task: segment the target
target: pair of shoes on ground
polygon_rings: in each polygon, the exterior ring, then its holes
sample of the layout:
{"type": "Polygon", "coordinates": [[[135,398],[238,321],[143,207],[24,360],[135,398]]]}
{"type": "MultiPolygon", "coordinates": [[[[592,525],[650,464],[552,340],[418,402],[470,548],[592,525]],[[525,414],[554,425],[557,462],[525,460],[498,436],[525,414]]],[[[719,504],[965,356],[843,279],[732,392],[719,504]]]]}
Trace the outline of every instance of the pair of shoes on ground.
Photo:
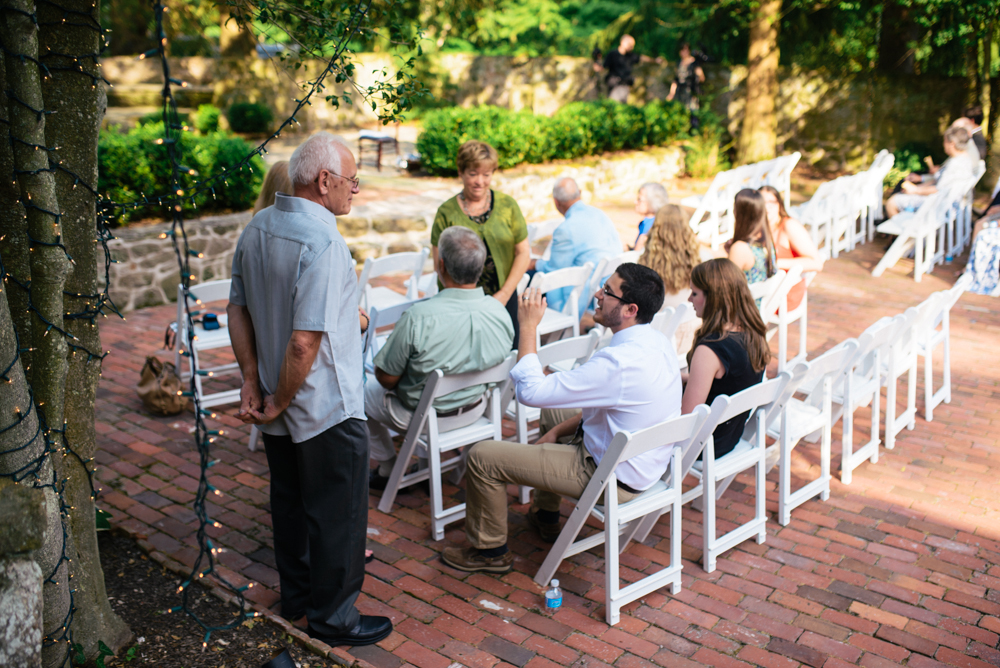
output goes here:
{"type": "MultiPolygon", "coordinates": [[[[380,475],[378,467],[370,469],[369,480],[369,490],[375,490],[384,491],[388,485],[389,477],[380,475]]],[[[426,494],[430,495],[429,488],[429,481],[424,480],[413,484],[410,487],[423,490],[426,494]]],[[[417,469],[417,465],[413,465],[408,473],[414,473],[417,469]]]]}
{"type": "MultiPolygon", "coordinates": [[[[459,570],[469,572],[485,572],[502,574],[512,571],[514,558],[513,553],[509,551],[502,555],[494,557],[483,556],[478,548],[471,547],[448,547],[442,553],[442,560],[450,566],[459,570]]],[[[538,518],[536,509],[530,508],[527,516],[529,523],[536,530],[544,542],[553,543],[558,538],[560,531],[560,526],[558,522],[554,523],[543,522],[538,518]]]]}

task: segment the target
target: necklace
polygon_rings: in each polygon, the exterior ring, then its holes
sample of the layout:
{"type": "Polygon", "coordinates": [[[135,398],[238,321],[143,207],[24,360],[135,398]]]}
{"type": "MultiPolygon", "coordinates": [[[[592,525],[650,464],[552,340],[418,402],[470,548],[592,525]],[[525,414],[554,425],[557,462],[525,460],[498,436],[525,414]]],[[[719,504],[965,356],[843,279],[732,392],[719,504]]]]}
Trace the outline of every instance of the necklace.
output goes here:
{"type": "Polygon", "coordinates": [[[484,198],[481,203],[477,203],[476,208],[477,210],[473,209],[473,205],[466,200],[464,193],[460,193],[458,197],[460,205],[464,212],[469,216],[478,216],[484,214],[489,208],[490,202],[490,198],[484,198]]]}

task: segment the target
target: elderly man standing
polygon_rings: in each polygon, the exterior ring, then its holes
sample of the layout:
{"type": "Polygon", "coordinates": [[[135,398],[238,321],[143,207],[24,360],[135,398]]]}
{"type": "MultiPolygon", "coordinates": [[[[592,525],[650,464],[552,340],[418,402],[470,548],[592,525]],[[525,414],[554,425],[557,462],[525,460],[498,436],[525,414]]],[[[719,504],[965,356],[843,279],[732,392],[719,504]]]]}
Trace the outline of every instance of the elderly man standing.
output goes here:
{"type": "MultiPolygon", "coordinates": [[[[622,242],[610,218],[602,211],[581,201],[581,194],[578,184],[571,177],[560,177],[553,188],[553,197],[556,209],[566,217],[553,234],[549,259],[534,260],[532,269],[539,272],[550,272],[560,269],[592,263],[596,266],[602,259],[619,255],[622,251],[622,242]]],[[[557,311],[563,310],[572,288],[561,288],[546,294],[548,306],[557,311]]],[[[579,313],[583,313],[587,304],[593,296],[584,294],[580,297],[579,313]]]]}
{"type": "MultiPolygon", "coordinates": [[[[405,431],[418,404],[429,374],[438,369],[447,375],[484,370],[501,363],[510,352],[514,335],[512,323],[504,304],[485,293],[477,284],[484,267],[487,249],[476,233],[466,227],[454,226],[443,230],[438,241],[437,273],[445,289],[430,299],[413,305],[401,316],[385,344],[374,359],[375,377],[368,377],[365,389],[365,405],[371,436],[371,457],[380,464],[370,472],[369,488],[384,490],[396,461],[396,452],[389,429],[405,431]]],[[[473,423],[486,411],[485,386],[475,386],[439,398],[433,403],[439,417],[452,417],[453,428],[473,423]]]]}
{"type": "Polygon", "coordinates": [[[283,616],[292,621],[306,615],[310,635],[330,645],[367,645],[383,640],[393,630],[389,618],[361,616],[354,605],[363,583],[367,516],[368,433],[364,413],[358,286],[349,251],[337,228],[335,216],[348,213],[359,184],[355,159],[341,139],[323,131],[312,136],[296,149],[287,165],[295,196],[277,193],[274,205],[259,212],[242,233],[234,256],[228,317],[232,344],[244,378],[239,416],[245,422],[260,425],[271,475],[271,498],[275,559],[280,579],[283,616]]]}

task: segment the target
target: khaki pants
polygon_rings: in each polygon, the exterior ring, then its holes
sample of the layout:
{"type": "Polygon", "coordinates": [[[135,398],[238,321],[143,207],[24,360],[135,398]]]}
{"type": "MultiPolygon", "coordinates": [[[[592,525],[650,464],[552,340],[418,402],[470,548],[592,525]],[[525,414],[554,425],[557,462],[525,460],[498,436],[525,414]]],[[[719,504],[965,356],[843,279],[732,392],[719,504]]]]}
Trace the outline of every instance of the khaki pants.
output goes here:
{"type": "MultiPolygon", "coordinates": [[[[583,446],[582,439],[573,438],[569,443],[522,444],[503,441],[484,441],[473,446],[469,456],[466,478],[466,530],[469,541],[475,548],[486,549],[499,547],[507,543],[507,483],[535,487],[532,504],[537,510],[559,511],[561,496],[580,498],[598,466],[583,446]]],[[[543,434],[561,422],[579,413],[579,409],[543,410],[541,414],[540,429],[543,434]]],[[[636,495],[619,488],[616,493],[620,504],[633,499],[636,495]]]]}

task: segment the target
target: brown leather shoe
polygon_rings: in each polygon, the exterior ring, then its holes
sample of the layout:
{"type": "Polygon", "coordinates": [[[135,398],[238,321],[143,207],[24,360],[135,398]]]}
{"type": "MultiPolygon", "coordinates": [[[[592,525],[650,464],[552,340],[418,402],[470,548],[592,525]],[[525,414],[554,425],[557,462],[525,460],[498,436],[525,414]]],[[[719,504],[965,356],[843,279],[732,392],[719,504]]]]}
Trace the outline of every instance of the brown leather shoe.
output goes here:
{"type": "Polygon", "coordinates": [[[561,530],[559,522],[553,523],[542,522],[538,517],[536,508],[529,508],[527,515],[528,523],[536,530],[543,542],[550,543],[554,543],[558,538],[561,530]]]}
{"type": "Polygon", "coordinates": [[[498,557],[483,557],[477,548],[471,547],[460,548],[456,547],[448,547],[442,553],[442,560],[448,565],[459,570],[469,572],[486,572],[504,574],[512,571],[514,556],[510,551],[498,557]]]}

